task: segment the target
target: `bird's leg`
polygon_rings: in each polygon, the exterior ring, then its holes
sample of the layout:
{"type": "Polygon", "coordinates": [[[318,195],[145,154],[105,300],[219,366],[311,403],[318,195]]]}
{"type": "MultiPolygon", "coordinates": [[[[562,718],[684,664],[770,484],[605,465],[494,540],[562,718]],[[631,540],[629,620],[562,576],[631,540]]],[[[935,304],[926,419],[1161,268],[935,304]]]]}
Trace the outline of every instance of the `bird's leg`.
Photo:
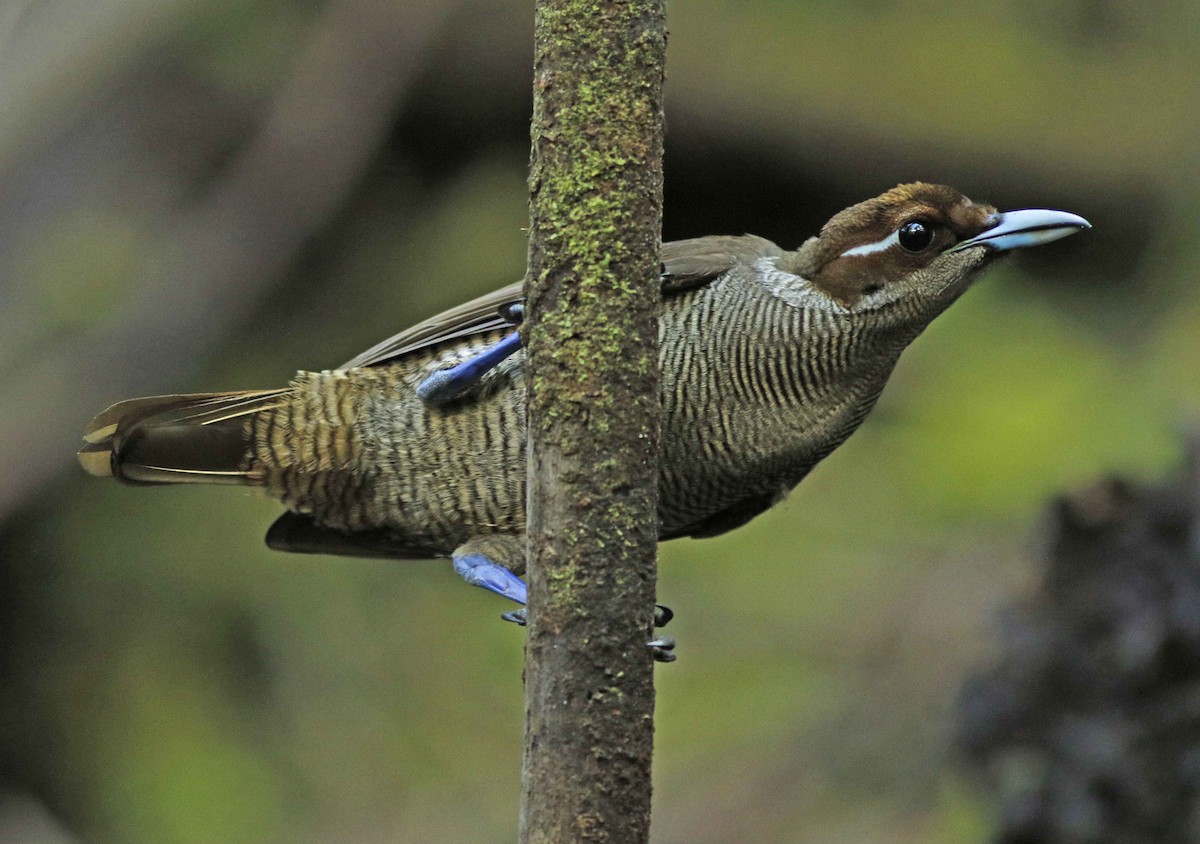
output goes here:
{"type": "MultiPolygon", "coordinates": [[[[519,604],[526,603],[527,587],[514,570],[524,572],[524,537],[520,534],[493,534],[486,537],[476,537],[457,547],[450,557],[458,574],[471,585],[480,586],[519,604]]],[[[660,663],[674,663],[674,640],[662,635],[646,644],[660,663]]],[[[654,604],[654,627],[664,627],[674,615],[670,607],[654,604]]],[[[505,613],[500,618],[524,626],[526,622],[526,606],[505,613]]]]}
{"type": "Polygon", "coordinates": [[[461,554],[462,548],[452,554],[453,569],[469,584],[481,587],[521,604],[526,604],[527,590],[525,583],[507,568],[481,552],[471,550],[461,554]]]}
{"type": "Polygon", "coordinates": [[[451,401],[476,384],[482,376],[496,367],[520,348],[522,340],[518,331],[514,333],[475,356],[452,367],[436,371],[420,383],[416,389],[417,396],[426,403],[438,405],[451,401]]]}
{"type": "MultiPolygon", "coordinates": [[[[525,548],[523,536],[510,534],[473,538],[456,549],[452,554],[453,569],[467,582],[486,589],[521,604],[526,604],[527,584],[512,570],[523,571],[525,548]]],[[[673,662],[675,641],[667,637],[660,637],[647,643],[656,661],[673,662]]],[[[654,627],[664,627],[675,614],[664,605],[655,605],[654,627]]],[[[503,613],[501,619],[526,626],[526,610],[523,606],[518,609],[503,613]]]]}
{"type": "MultiPolygon", "coordinates": [[[[435,372],[419,384],[416,390],[418,397],[430,404],[439,405],[457,398],[465,391],[478,383],[480,378],[512,355],[521,345],[520,332],[515,332],[495,345],[475,356],[454,366],[435,372]]],[[[523,320],[523,304],[515,301],[500,308],[500,315],[508,324],[519,325],[523,320]]]]}

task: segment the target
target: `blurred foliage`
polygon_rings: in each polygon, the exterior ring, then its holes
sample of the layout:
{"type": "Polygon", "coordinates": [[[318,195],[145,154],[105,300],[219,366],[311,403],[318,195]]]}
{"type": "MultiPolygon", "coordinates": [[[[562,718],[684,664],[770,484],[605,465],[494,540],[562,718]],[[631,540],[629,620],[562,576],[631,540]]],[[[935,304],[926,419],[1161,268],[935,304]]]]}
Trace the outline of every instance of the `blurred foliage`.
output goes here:
{"type": "MultiPolygon", "coordinates": [[[[148,285],[223,190],[320,38],[354,59],[373,45],[337,42],[336,18],[374,20],[383,0],[14,2],[1,10],[0,127],[0,422],[5,438],[0,740],[5,790],[42,801],[82,840],[119,842],[506,841],[514,835],[521,739],[521,631],[499,622],[496,598],[463,587],[444,561],[401,565],[270,553],[260,538],[279,508],[250,493],[226,489],[131,490],[81,477],[70,458],[77,432],[106,402],[145,392],[274,386],[297,368],[326,368],[427,315],[522,276],[531,8],[497,1],[454,5],[363,169],[341,188],[319,178],[340,145],[332,141],[295,179],[293,202],[329,207],[293,249],[233,284],[198,326],[190,324],[205,293],[186,268],[148,285]],[[147,300],[178,327],[148,348],[125,345],[147,300]]],[[[964,842],[987,838],[989,812],[948,756],[950,716],[962,672],[984,653],[995,606],[1026,582],[1044,500],[1109,469],[1148,478],[1177,459],[1176,428],[1200,412],[1197,93],[1196,9],[1180,2],[963,3],[676,0],[670,8],[667,237],[753,230],[794,247],[838,209],[906,179],[940,180],[1004,206],[1058,206],[1089,216],[1096,229],[997,269],[914,344],[868,424],[778,508],[728,537],[663,546],[660,599],[675,609],[681,661],[660,671],[655,841],[795,841],[964,842]]],[[[271,219],[250,222],[227,249],[268,250],[271,219]]]]}

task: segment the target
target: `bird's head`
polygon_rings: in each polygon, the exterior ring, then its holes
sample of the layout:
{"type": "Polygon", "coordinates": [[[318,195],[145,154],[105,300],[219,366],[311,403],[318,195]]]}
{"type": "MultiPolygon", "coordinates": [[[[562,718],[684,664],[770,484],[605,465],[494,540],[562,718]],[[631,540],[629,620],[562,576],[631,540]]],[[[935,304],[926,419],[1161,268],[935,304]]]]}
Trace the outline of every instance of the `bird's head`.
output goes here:
{"type": "Polygon", "coordinates": [[[973,202],[951,187],[914,182],[898,186],[880,196],[849,207],[829,220],[820,232],[778,266],[807,279],[814,290],[848,312],[874,310],[907,300],[940,310],[960,295],[994,257],[1012,249],[1049,242],[1090,226],[1082,217],[1062,211],[1022,210],[999,213],[993,206],[973,202]]]}

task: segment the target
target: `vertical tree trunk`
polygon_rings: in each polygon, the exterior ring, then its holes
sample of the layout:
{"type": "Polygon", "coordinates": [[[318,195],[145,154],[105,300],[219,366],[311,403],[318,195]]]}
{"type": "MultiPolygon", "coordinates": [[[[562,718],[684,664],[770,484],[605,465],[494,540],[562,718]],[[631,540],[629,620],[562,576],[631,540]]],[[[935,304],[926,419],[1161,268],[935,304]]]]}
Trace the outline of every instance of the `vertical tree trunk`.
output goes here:
{"type": "Polygon", "coordinates": [[[661,227],[662,87],[666,35],[664,0],[538,0],[536,17],[530,249],[526,285],[529,388],[529,627],[526,654],[526,733],[520,826],[522,842],[608,841],[634,844],[648,840],[653,729],[653,661],[645,643],[652,634],[657,533],[659,248],[661,227]]]}

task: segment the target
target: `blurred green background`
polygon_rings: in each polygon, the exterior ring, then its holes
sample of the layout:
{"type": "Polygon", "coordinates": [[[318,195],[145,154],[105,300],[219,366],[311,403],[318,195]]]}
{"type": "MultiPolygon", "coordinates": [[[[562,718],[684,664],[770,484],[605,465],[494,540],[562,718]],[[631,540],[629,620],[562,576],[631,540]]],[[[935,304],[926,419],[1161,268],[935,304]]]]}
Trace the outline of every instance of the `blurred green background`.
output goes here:
{"type": "MultiPolygon", "coordinates": [[[[390,564],[267,552],[261,537],[279,508],[250,493],[227,489],[130,489],[84,477],[71,456],[90,416],[118,398],[161,392],[279,386],[298,368],[326,369],[418,319],[520,277],[524,267],[532,4],[490,0],[9,0],[0,4],[0,731],[0,842],[502,842],[515,838],[522,722],[521,631],[498,620],[503,601],[462,585],[445,562],[390,564]]],[[[663,546],[659,598],[675,610],[681,660],[658,670],[655,842],[961,842],[987,839],[990,807],[951,751],[955,697],[964,672],[986,659],[997,607],[1029,586],[1047,498],[1112,469],[1152,478],[1178,459],[1177,430],[1200,412],[1200,53],[1195,3],[1094,0],[966,2],[671,0],[665,238],[752,231],[794,248],[840,208],[913,178],[947,183],[1001,207],[1058,207],[1088,216],[1096,228],[1000,267],[914,344],[867,425],[779,507],[731,536],[663,546]]]]}

